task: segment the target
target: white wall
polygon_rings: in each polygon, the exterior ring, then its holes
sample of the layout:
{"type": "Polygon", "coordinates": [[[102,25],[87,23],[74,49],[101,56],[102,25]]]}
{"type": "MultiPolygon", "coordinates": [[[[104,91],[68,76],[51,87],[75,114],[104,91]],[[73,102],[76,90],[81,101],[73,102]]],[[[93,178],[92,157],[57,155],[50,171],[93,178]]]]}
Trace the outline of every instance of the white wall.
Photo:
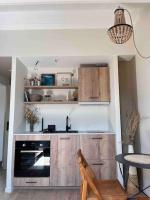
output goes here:
{"type": "MultiPolygon", "coordinates": [[[[145,153],[150,154],[150,88],[149,90],[150,82],[150,75],[149,77],[150,71],[150,59],[147,60],[141,59],[138,55],[136,59],[137,74],[137,78],[138,96],[138,102],[139,110],[141,117],[140,128],[141,148],[142,153],[145,153]]],[[[137,44],[141,52],[145,55],[150,55],[150,42],[149,38],[150,32],[150,28],[149,24],[150,18],[150,9],[148,8],[146,9],[145,9],[141,16],[141,17],[136,27],[136,38],[137,44]]],[[[148,186],[150,182],[150,170],[144,170],[144,186],[148,186]]],[[[150,196],[150,189],[147,190],[150,196]]]]}
{"type": "Polygon", "coordinates": [[[0,55],[3,56],[57,56],[75,56],[75,55],[79,56],[86,55],[84,56],[109,55],[120,55],[133,54],[133,46],[130,41],[123,45],[114,45],[109,39],[107,34],[107,30],[103,29],[86,29],[80,30],[53,30],[19,31],[0,31],[0,43],[3,48],[0,48],[0,55]]]}
{"type": "Polygon", "coordinates": [[[10,111],[9,113],[10,109],[9,111],[10,107],[10,85],[6,85],[6,104],[5,119],[5,125],[4,136],[3,151],[3,162],[2,164],[4,169],[8,168],[7,167],[7,153],[8,151],[7,152],[8,148],[8,133],[7,126],[7,122],[9,122],[9,115],[10,111]]]}
{"type": "Polygon", "coordinates": [[[0,75],[0,83],[5,85],[8,84],[9,84],[9,80],[6,78],[0,75]]]}
{"type": "Polygon", "coordinates": [[[27,70],[25,66],[23,64],[19,59],[16,59],[16,80],[15,97],[15,114],[14,119],[15,117],[14,126],[14,132],[20,131],[20,130],[24,131],[25,130],[25,126],[24,111],[24,101],[23,103],[24,95],[24,79],[27,75],[27,70]]]}
{"type": "Polygon", "coordinates": [[[13,151],[14,148],[13,143],[14,132],[16,132],[21,129],[25,131],[24,114],[23,116],[24,110],[24,106],[23,101],[22,101],[24,96],[22,92],[24,88],[24,77],[25,77],[27,72],[26,68],[18,59],[14,58],[12,60],[12,65],[11,84],[11,89],[10,100],[11,98],[10,105],[10,109],[9,124],[9,128],[8,147],[7,166],[6,189],[5,187],[5,191],[7,192],[11,192],[12,191],[13,171],[13,155],[14,152],[13,151]]]}
{"type": "Polygon", "coordinates": [[[2,161],[3,151],[3,147],[4,131],[4,124],[5,116],[6,100],[6,86],[5,86],[1,84],[0,85],[0,161],[2,161]]]}

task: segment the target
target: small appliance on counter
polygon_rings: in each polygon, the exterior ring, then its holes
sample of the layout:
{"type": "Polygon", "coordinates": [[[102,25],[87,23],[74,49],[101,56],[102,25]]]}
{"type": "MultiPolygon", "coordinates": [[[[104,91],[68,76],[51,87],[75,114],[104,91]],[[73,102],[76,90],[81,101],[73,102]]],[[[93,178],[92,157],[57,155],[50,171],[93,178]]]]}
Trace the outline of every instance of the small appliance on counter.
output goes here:
{"type": "Polygon", "coordinates": [[[48,128],[47,129],[43,129],[43,133],[52,133],[56,132],[56,125],[48,125],[48,128]]]}

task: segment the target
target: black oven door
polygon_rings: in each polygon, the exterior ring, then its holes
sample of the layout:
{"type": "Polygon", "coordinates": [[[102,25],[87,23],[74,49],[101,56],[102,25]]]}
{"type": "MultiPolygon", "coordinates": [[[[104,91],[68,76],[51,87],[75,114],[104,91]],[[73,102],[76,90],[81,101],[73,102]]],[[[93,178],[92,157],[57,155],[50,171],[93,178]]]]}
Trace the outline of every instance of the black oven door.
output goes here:
{"type": "Polygon", "coordinates": [[[48,141],[28,141],[26,142],[18,141],[16,142],[15,155],[15,161],[14,176],[17,177],[49,177],[50,175],[50,142],[48,141]]]}

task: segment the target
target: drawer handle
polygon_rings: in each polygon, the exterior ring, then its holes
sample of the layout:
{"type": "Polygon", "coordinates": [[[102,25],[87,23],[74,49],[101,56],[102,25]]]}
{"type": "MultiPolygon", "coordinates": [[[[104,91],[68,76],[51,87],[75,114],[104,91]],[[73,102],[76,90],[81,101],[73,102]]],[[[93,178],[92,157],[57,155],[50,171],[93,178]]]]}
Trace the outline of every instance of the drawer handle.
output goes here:
{"type": "Polygon", "coordinates": [[[93,96],[88,98],[92,99],[98,99],[100,97],[95,97],[94,98],[93,96]]]}
{"type": "Polygon", "coordinates": [[[35,181],[26,181],[26,183],[38,183],[35,181]]]}
{"type": "Polygon", "coordinates": [[[92,165],[96,166],[103,165],[105,164],[101,163],[93,163],[92,165]]]}
{"type": "Polygon", "coordinates": [[[90,139],[94,140],[102,140],[104,138],[100,137],[95,137],[90,139]]]}
{"type": "Polygon", "coordinates": [[[60,140],[70,140],[70,137],[65,137],[67,138],[60,138],[60,140]]]}

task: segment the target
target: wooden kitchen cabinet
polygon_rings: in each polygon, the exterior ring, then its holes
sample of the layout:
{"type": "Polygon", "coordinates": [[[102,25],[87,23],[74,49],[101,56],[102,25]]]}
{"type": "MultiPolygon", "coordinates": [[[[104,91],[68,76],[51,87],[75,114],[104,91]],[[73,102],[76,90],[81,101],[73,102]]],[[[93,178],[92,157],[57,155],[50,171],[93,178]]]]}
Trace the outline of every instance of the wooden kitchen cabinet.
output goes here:
{"type": "Polygon", "coordinates": [[[106,67],[99,67],[95,65],[91,65],[81,65],[81,67],[79,69],[79,101],[82,102],[109,102],[110,100],[110,96],[109,71],[109,67],[105,66],[106,67]]]}
{"type": "Polygon", "coordinates": [[[111,180],[116,179],[116,163],[114,159],[109,159],[111,160],[102,160],[98,162],[99,161],[93,160],[88,161],[88,162],[90,166],[94,172],[97,178],[100,179],[106,180],[111,179],[111,180]]]}
{"type": "Polygon", "coordinates": [[[85,158],[95,173],[97,178],[102,179],[115,179],[116,177],[116,170],[115,151],[115,135],[111,134],[93,134],[89,135],[81,135],[80,138],[80,147],[85,158]]]}
{"type": "Polygon", "coordinates": [[[51,146],[50,151],[50,186],[57,186],[58,180],[58,173],[57,175],[58,167],[58,161],[57,157],[58,153],[58,139],[57,135],[51,135],[50,138],[50,142],[51,146]]]}
{"type": "Polygon", "coordinates": [[[80,147],[82,151],[83,154],[87,160],[93,160],[100,161],[103,159],[114,159],[115,155],[115,136],[112,134],[93,134],[88,135],[81,135],[80,138],[80,147]]]}
{"type": "MultiPolygon", "coordinates": [[[[79,137],[74,135],[59,135],[53,137],[57,137],[57,142],[55,138],[55,145],[56,147],[57,145],[57,150],[54,147],[51,152],[51,171],[50,182],[50,186],[79,186],[80,183],[79,178],[79,168],[77,164],[76,157],[77,150],[79,149],[79,137]],[[57,153],[57,157],[56,155],[57,153]]],[[[54,141],[54,138],[53,140],[50,142],[54,141]]]]}
{"type": "Polygon", "coordinates": [[[33,187],[38,186],[62,187],[74,186],[72,187],[80,186],[80,178],[79,167],[76,156],[78,149],[81,148],[82,152],[86,159],[89,164],[95,173],[98,179],[116,179],[116,164],[114,156],[115,156],[115,134],[84,134],[76,135],[78,134],[73,135],[67,134],[59,134],[57,135],[30,135],[24,136],[20,135],[16,136],[14,141],[39,140],[50,140],[50,177],[43,178],[39,177],[36,178],[32,177],[26,177],[22,178],[14,177],[14,186],[29,186],[33,187]]]}
{"type": "Polygon", "coordinates": [[[39,178],[33,178],[35,177],[30,178],[24,177],[26,178],[14,178],[14,186],[18,187],[22,186],[23,187],[36,187],[43,186],[48,187],[49,185],[49,178],[45,177],[47,178],[43,178],[37,177],[39,178]]]}

